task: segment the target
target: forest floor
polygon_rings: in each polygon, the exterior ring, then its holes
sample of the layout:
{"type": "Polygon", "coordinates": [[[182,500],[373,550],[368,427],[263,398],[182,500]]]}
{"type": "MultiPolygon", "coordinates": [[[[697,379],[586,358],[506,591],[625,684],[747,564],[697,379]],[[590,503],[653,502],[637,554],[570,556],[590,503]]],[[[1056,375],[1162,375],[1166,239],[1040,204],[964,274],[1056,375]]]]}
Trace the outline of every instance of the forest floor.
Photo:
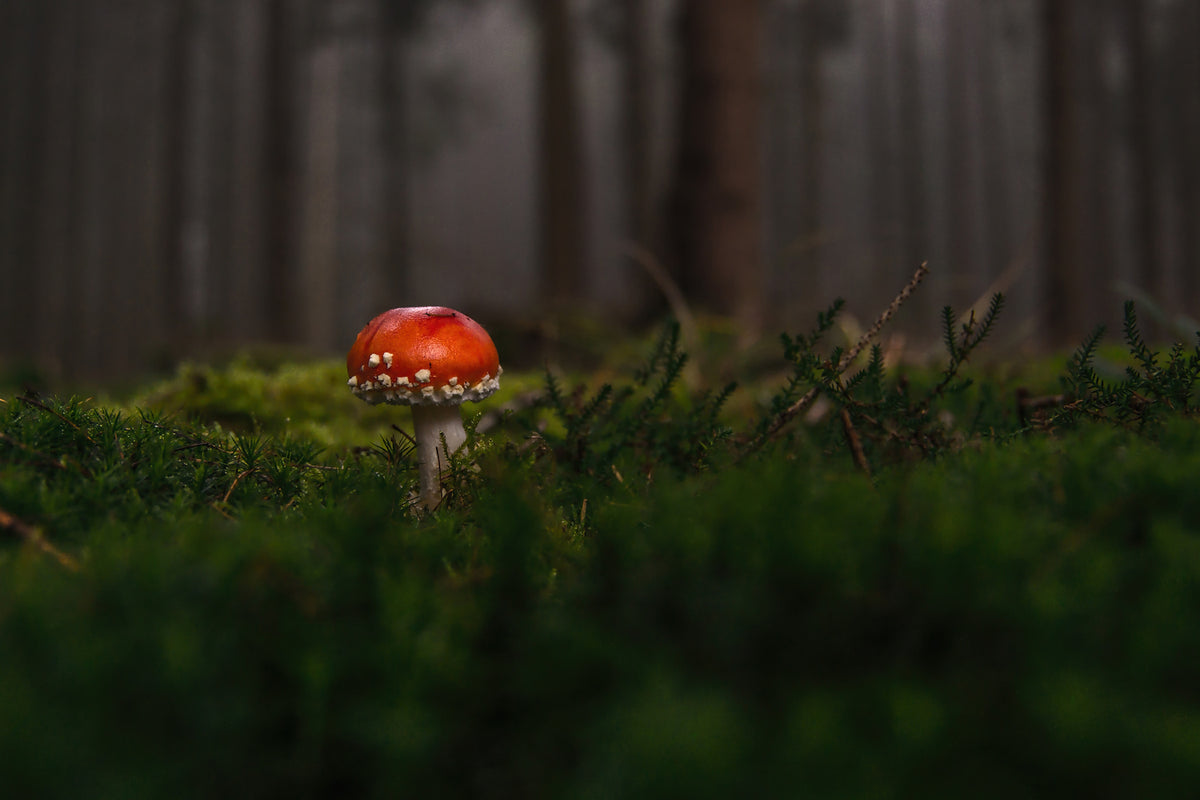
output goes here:
{"type": "Polygon", "coordinates": [[[220,366],[194,365],[117,400],[8,393],[0,396],[0,783],[16,797],[367,796],[494,797],[851,797],[1180,796],[1200,783],[1200,628],[1193,620],[1200,603],[1200,434],[1193,397],[1200,347],[1149,348],[1130,306],[1123,344],[1107,348],[1092,336],[1070,355],[1024,363],[990,360],[982,344],[992,320],[944,318],[945,353],[925,364],[889,363],[885,350],[832,345],[836,309],[738,375],[711,342],[689,363],[674,325],[652,340],[629,341],[584,375],[506,370],[503,390],[469,413],[471,448],[451,461],[441,508],[418,510],[407,409],[365,406],[349,394],[340,363],[261,363],[247,356],[220,366]]]}

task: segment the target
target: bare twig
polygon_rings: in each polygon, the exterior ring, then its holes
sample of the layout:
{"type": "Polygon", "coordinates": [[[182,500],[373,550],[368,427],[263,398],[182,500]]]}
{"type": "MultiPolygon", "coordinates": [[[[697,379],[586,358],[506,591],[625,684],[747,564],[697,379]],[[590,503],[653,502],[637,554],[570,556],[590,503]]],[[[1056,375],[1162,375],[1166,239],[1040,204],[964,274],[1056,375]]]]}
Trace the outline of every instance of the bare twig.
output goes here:
{"type": "MultiPolygon", "coordinates": [[[[882,313],[869,330],[863,334],[856,344],[840,358],[836,368],[838,374],[842,373],[877,335],[916,289],[929,271],[927,262],[922,262],[916,270],[910,280],[882,313]]],[[[789,407],[781,412],[767,432],[767,437],[773,436],[797,415],[807,409],[817,397],[820,388],[813,387],[789,407]]]]}
{"type": "MultiPolygon", "coordinates": [[[[699,354],[700,337],[695,318],[681,288],[648,249],[635,242],[626,242],[624,250],[631,260],[644,269],[661,291],[678,323],[686,350],[694,354],[699,354]]],[[[683,376],[688,387],[694,389],[698,387],[700,379],[699,369],[696,361],[690,360],[684,365],[683,376]]]]}
{"type": "Polygon", "coordinates": [[[416,447],[416,441],[414,437],[405,430],[394,423],[390,427],[408,441],[410,445],[416,447]]]}
{"type": "Polygon", "coordinates": [[[1027,388],[1021,387],[1016,391],[1018,422],[1019,426],[1023,428],[1028,424],[1030,413],[1039,411],[1049,408],[1063,407],[1067,401],[1066,395],[1062,394],[1039,396],[1031,396],[1027,388]]]}
{"type": "Polygon", "coordinates": [[[79,433],[93,445],[96,443],[81,427],[69,419],[60,412],[27,395],[23,395],[17,398],[17,399],[26,404],[32,405],[56,416],[79,433]]]}
{"type": "Polygon", "coordinates": [[[863,335],[852,349],[843,355],[838,364],[839,373],[851,364],[868,344],[876,338],[881,330],[918,287],[929,271],[927,262],[922,262],[914,273],[910,280],[884,311],[869,330],[863,335]]]}
{"type": "Polygon", "coordinates": [[[232,482],[222,500],[222,504],[227,504],[231,495],[242,479],[248,476],[256,471],[255,468],[250,468],[243,471],[236,476],[232,482]]]}
{"type": "Polygon", "coordinates": [[[11,531],[28,544],[51,556],[65,568],[73,572],[79,570],[79,564],[76,559],[60,550],[47,540],[41,530],[19,519],[3,509],[0,509],[0,528],[11,531]]]}
{"type": "Polygon", "coordinates": [[[681,289],[650,251],[637,243],[631,241],[625,243],[624,250],[627,256],[645,271],[659,288],[680,325],[685,342],[689,348],[694,348],[698,338],[695,318],[681,289]]]}
{"type": "Polygon", "coordinates": [[[24,443],[0,431],[0,440],[9,444],[27,453],[50,466],[64,470],[68,469],[66,464],[40,451],[35,449],[24,443]]]}
{"type": "Polygon", "coordinates": [[[90,479],[93,475],[87,467],[64,456],[60,459],[54,458],[47,454],[37,450],[5,434],[0,431],[0,440],[28,453],[40,461],[48,465],[64,471],[74,467],[86,478],[90,479]]]}
{"type": "Polygon", "coordinates": [[[867,477],[871,477],[871,471],[862,446],[861,440],[853,424],[848,410],[844,406],[840,414],[846,438],[855,464],[867,477]]]}

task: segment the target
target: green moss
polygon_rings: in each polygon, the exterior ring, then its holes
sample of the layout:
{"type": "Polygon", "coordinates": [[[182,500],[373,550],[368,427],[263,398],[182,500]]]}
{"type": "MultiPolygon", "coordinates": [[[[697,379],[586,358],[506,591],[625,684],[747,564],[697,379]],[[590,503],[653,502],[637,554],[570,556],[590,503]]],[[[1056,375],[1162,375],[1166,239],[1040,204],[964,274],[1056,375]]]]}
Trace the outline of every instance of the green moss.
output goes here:
{"type": "MultiPolygon", "coordinates": [[[[407,501],[415,478],[403,438],[384,436],[397,409],[370,409],[345,392],[337,365],[190,367],[121,409],[75,400],[6,398],[0,417],[0,754],[0,783],[20,797],[290,795],[486,797],[836,796],[848,797],[1170,796],[1200,780],[1200,697],[1192,675],[1200,638],[1188,612],[1200,602],[1200,427],[1184,409],[1142,429],[1104,414],[1048,430],[1019,427],[999,400],[991,412],[1004,435],[982,434],[977,407],[1010,391],[986,380],[948,398],[936,454],[871,450],[870,475],[850,458],[836,413],[750,446],[756,419],[732,418],[717,394],[682,390],[679,351],[669,335],[651,349],[651,368],[607,390],[552,388],[557,397],[513,412],[452,464],[452,496],[437,513],[420,515],[407,501]]],[[[847,403],[889,404],[886,372],[841,395],[847,403]]],[[[495,409],[543,379],[518,375],[495,409]]],[[[913,398],[943,380],[937,372],[912,378],[913,398]]]]}

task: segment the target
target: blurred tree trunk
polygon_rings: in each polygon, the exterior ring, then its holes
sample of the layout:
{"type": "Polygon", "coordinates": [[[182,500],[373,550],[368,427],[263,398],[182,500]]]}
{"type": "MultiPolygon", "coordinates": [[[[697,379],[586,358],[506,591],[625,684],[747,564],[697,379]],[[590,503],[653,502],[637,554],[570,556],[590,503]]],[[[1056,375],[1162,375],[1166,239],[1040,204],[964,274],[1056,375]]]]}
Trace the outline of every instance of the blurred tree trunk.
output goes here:
{"type": "Polygon", "coordinates": [[[892,64],[889,49],[889,39],[893,32],[882,7],[877,7],[870,13],[865,13],[860,21],[860,34],[864,43],[863,88],[862,97],[866,127],[866,155],[870,167],[865,207],[867,214],[866,227],[877,275],[887,271],[883,253],[894,252],[895,214],[893,191],[895,187],[894,173],[898,165],[895,150],[895,131],[891,118],[891,99],[890,85],[892,64]]]}
{"type": "Polygon", "coordinates": [[[326,346],[337,337],[338,311],[330,298],[339,298],[337,274],[338,242],[338,182],[337,159],[340,149],[338,117],[339,70],[340,62],[336,43],[322,40],[314,43],[307,65],[304,130],[303,176],[299,272],[299,312],[303,319],[301,343],[314,348],[326,346]]]}
{"type": "Polygon", "coordinates": [[[646,0],[620,0],[624,27],[625,67],[623,77],[625,174],[626,202],[630,240],[642,246],[653,249],[654,225],[652,169],[650,79],[651,75],[648,9],[646,0]]]}
{"type": "Polygon", "coordinates": [[[376,313],[392,306],[383,293],[386,239],[385,223],[386,145],[384,141],[383,80],[385,70],[387,33],[379,0],[340,0],[333,4],[338,13],[333,21],[338,63],[336,111],[338,147],[335,152],[337,245],[334,267],[341,290],[337,295],[335,338],[321,345],[326,348],[342,340],[348,345],[363,323],[376,313]]]}
{"type": "Polygon", "coordinates": [[[263,3],[236,3],[230,5],[226,21],[232,56],[229,103],[231,107],[231,167],[227,194],[221,212],[229,218],[230,242],[229,258],[225,266],[222,305],[227,311],[227,329],[239,343],[262,339],[266,332],[265,300],[267,295],[266,272],[266,210],[271,197],[265,178],[269,97],[267,74],[268,5],[263,3]]]}
{"type": "Polygon", "coordinates": [[[575,35],[568,0],[536,0],[540,52],[538,105],[539,203],[541,290],[543,298],[561,306],[579,299],[584,287],[588,256],[584,154],[579,113],[575,35]]]}
{"type": "Polygon", "coordinates": [[[208,341],[219,340],[227,344],[235,334],[239,321],[231,318],[228,299],[231,292],[234,253],[231,202],[235,180],[233,169],[235,154],[233,99],[237,94],[233,27],[234,7],[217,0],[198,0],[198,24],[201,30],[197,48],[197,153],[192,177],[203,205],[193,219],[199,250],[196,254],[198,289],[202,294],[197,303],[202,319],[202,329],[208,341]]]}
{"type": "Polygon", "coordinates": [[[80,165],[74,188],[78,209],[75,252],[68,287],[65,319],[60,322],[72,329],[76,357],[81,363],[97,362],[105,357],[101,343],[104,337],[97,307],[107,294],[107,287],[114,277],[109,256],[112,246],[113,213],[118,207],[113,195],[106,191],[103,167],[117,159],[111,127],[104,124],[118,109],[108,107],[113,95],[105,89],[119,78],[113,66],[115,48],[107,38],[112,35],[119,43],[120,31],[113,29],[111,17],[92,4],[84,4],[80,54],[80,165]]]}
{"type": "Polygon", "coordinates": [[[382,223],[384,229],[381,245],[382,272],[379,282],[380,299],[386,299],[385,307],[402,306],[409,268],[409,248],[410,234],[407,164],[409,146],[405,67],[406,28],[402,8],[412,8],[412,4],[403,7],[392,0],[379,0],[384,21],[381,45],[383,52],[380,64],[381,135],[383,152],[382,223]]]}
{"type": "Polygon", "coordinates": [[[1200,37],[1200,3],[1188,2],[1180,5],[1178,24],[1171,26],[1171,61],[1169,67],[1170,82],[1165,93],[1184,99],[1171,109],[1173,154],[1179,167],[1176,173],[1175,194],[1179,217],[1178,228],[1181,232],[1180,253],[1181,278],[1179,304],[1193,318],[1200,317],[1200,146],[1200,93],[1194,90],[1200,83],[1200,49],[1195,46],[1200,37]]]}
{"type": "MultiPolygon", "coordinates": [[[[623,57],[621,101],[626,237],[632,245],[656,258],[661,251],[655,211],[654,162],[651,85],[652,75],[649,6],[647,0],[619,0],[623,57]]],[[[643,318],[659,313],[663,307],[661,294],[646,271],[637,265],[637,257],[632,257],[630,315],[643,318]]]]}
{"type": "Polygon", "coordinates": [[[69,322],[71,286],[78,270],[78,240],[80,207],[78,185],[81,170],[82,138],[81,100],[84,76],[87,69],[82,60],[84,23],[81,5],[77,0],[45,5],[49,15],[46,25],[47,37],[39,64],[40,79],[35,91],[44,98],[44,109],[36,119],[35,139],[40,142],[41,153],[35,150],[38,172],[29,202],[37,210],[33,264],[37,266],[36,295],[33,299],[35,345],[32,354],[39,367],[57,376],[64,368],[62,357],[69,347],[75,328],[69,322]]]}
{"type": "Polygon", "coordinates": [[[170,10],[166,26],[164,68],[164,116],[163,147],[159,167],[162,177],[162,232],[159,249],[163,284],[163,295],[159,301],[165,316],[166,332],[170,345],[167,352],[178,357],[193,346],[191,327],[188,323],[184,281],[185,259],[184,249],[186,202],[187,127],[189,123],[190,49],[194,23],[192,0],[179,0],[170,10]]]}
{"type": "Polygon", "coordinates": [[[129,89],[126,130],[132,133],[124,139],[121,161],[125,166],[113,182],[127,184],[128,208],[123,217],[121,248],[117,257],[125,272],[113,282],[114,298],[109,308],[116,322],[119,336],[115,338],[125,360],[116,366],[119,373],[127,374],[152,362],[161,364],[166,355],[174,325],[163,302],[169,283],[163,259],[168,244],[171,198],[176,189],[167,160],[172,150],[170,115],[176,110],[170,94],[176,87],[170,77],[180,4],[141,0],[128,24],[139,30],[126,68],[128,72],[124,85],[129,89]]]}
{"type": "Polygon", "coordinates": [[[1129,69],[1128,94],[1131,100],[1128,116],[1128,131],[1132,168],[1131,200],[1133,208],[1133,237],[1132,246],[1140,287],[1158,302],[1168,306],[1174,305],[1167,293],[1163,254],[1159,242],[1158,229],[1161,213],[1159,208],[1156,149],[1153,131],[1156,98],[1151,77],[1152,65],[1148,42],[1148,11],[1143,0],[1120,0],[1119,15],[1129,69]]]}
{"type": "Polygon", "coordinates": [[[948,217],[946,228],[948,264],[944,268],[949,279],[949,302],[957,307],[976,300],[972,293],[974,267],[978,262],[976,255],[981,219],[974,170],[978,163],[976,154],[972,149],[979,137],[975,119],[975,94],[979,91],[977,67],[977,44],[974,40],[976,6],[970,3],[950,2],[945,7],[947,33],[944,53],[946,74],[946,195],[950,200],[947,207],[948,217]]]}
{"type": "Polygon", "coordinates": [[[980,161],[978,173],[982,188],[980,205],[983,224],[980,231],[981,251],[976,259],[981,269],[979,279],[971,288],[970,300],[974,303],[1016,255],[1018,250],[1009,202],[1012,180],[1009,142],[1006,134],[1004,98],[1001,93],[1001,72],[997,61],[1000,44],[995,36],[986,35],[996,10],[984,7],[978,10],[981,17],[971,20],[971,34],[967,43],[973,46],[978,66],[978,81],[975,106],[980,145],[975,157],[980,161]]]}
{"type": "Polygon", "coordinates": [[[1120,142],[1120,124],[1116,111],[1119,107],[1118,97],[1106,76],[1106,65],[1117,37],[1113,33],[1116,4],[1125,0],[1092,0],[1087,5],[1087,12],[1074,19],[1076,37],[1073,43],[1072,99],[1077,105],[1074,144],[1078,205],[1075,258],[1079,272],[1079,283],[1074,301],[1078,311],[1077,327],[1066,343],[1074,344],[1099,321],[1111,317],[1118,304],[1113,302],[1113,287],[1117,274],[1116,253],[1122,238],[1118,233],[1111,165],[1120,142]]]}
{"type": "Polygon", "coordinates": [[[679,148],[673,200],[672,233],[675,266],[688,296],[706,310],[734,317],[745,336],[753,335],[760,328],[763,309],[762,231],[760,142],[762,6],[760,0],[684,0],[681,11],[682,93],[678,126],[679,148]]]}
{"type": "MultiPolygon", "coordinates": [[[[928,190],[924,156],[925,136],[925,122],[918,25],[919,15],[918,0],[898,0],[896,19],[898,42],[898,108],[897,135],[899,139],[899,171],[901,230],[899,275],[904,279],[921,263],[930,258],[927,214],[928,190]]],[[[918,300],[914,307],[929,305],[918,300]]]]}
{"type": "Polygon", "coordinates": [[[1074,90],[1072,31],[1078,9],[1074,0],[1043,0],[1041,8],[1043,32],[1043,114],[1044,126],[1043,217],[1045,226],[1044,257],[1046,279],[1043,306],[1043,328],[1051,345],[1071,345],[1082,329],[1083,323],[1079,300],[1082,294],[1083,279],[1079,237],[1081,172],[1076,143],[1079,132],[1078,115],[1074,90]]]}
{"type": "Polygon", "coordinates": [[[827,0],[802,0],[792,34],[796,37],[795,56],[799,87],[798,96],[801,125],[799,132],[800,146],[798,181],[800,185],[796,218],[800,246],[795,268],[800,274],[795,284],[802,295],[819,296],[823,278],[824,242],[824,222],[822,218],[822,199],[824,194],[825,112],[825,96],[822,69],[822,50],[844,35],[827,0]]]}
{"type": "Polygon", "coordinates": [[[35,204],[40,176],[49,154],[45,153],[45,132],[42,128],[46,106],[45,61],[40,54],[48,50],[53,33],[47,25],[51,11],[46,2],[24,1],[0,4],[0,176],[0,240],[0,276],[5,276],[0,291],[0,338],[15,353],[23,353],[32,361],[35,339],[37,271],[33,268],[36,250],[35,225],[40,207],[35,204]]]}
{"type": "Polygon", "coordinates": [[[68,369],[71,376],[95,378],[108,371],[120,372],[133,364],[147,328],[155,326],[156,308],[146,302],[152,291],[139,281],[145,273],[140,244],[153,238],[137,196],[145,187],[145,164],[154,158],[147,123],[155,115],[151,84],[157,65],[143,58],[154,51],[150,26],[153,15],[143,2],[132,2],[107,9],[89,3],[85,22],[83,114],[82,167],[77,188],[82,205],[78,277],[73,283],[72,319],[79,325],[68,369]]]}
{"type": "Polygon", "coordinates": [[[261,198],[263,276],[265,284],[261,307],[265,318],[264,330],[268,338],[282,342],[296,340],[300,323],[297,306],[298,296],[294,270],[299,160],[297,132],[299,125],[296,97],[297,72],[296,67],[300,47],[298,23],[302,18],[300,4],[291,0],[269,0],[266,6],[265,37],[262,57],[264,62],[264,105],[262,147],[264,189],[261,198]]]}

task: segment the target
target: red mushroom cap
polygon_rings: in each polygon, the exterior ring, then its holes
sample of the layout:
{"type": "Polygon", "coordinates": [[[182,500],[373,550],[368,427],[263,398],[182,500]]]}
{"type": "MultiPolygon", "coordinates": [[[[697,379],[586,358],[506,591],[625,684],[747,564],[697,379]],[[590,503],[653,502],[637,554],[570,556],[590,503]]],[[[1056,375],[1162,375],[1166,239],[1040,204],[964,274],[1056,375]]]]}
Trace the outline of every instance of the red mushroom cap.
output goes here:
{"type": "Polygon", "coordinates": [[[361,398],[370,403],[380,403],[449,405],[482,399],[495,391],[502,371],[495,345],[483,327],[466,315],[445,307],[393,308],[377,316],[361,330],[347,356],[348,386],[361,398]]]}

